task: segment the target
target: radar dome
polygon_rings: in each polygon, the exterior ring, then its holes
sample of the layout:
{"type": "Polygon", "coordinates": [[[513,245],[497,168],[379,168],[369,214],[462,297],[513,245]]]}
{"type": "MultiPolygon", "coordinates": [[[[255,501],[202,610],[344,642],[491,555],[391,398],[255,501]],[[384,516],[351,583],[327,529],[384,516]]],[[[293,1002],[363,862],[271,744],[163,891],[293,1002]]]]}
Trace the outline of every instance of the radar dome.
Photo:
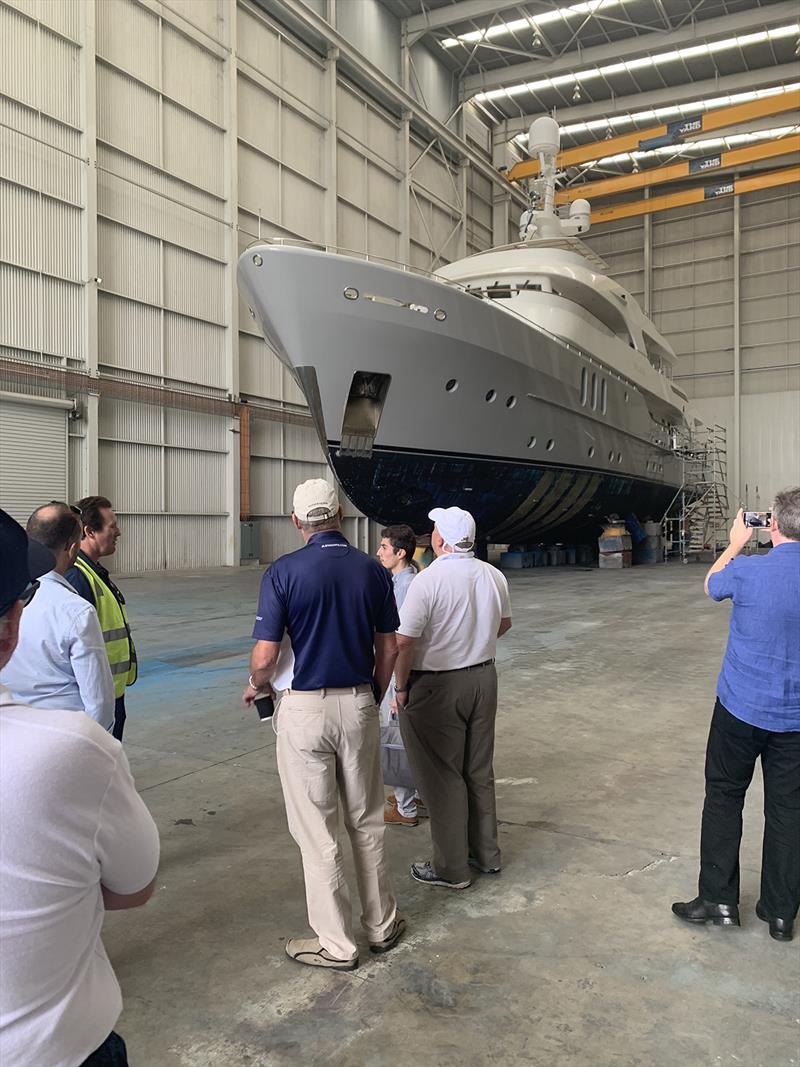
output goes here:
{"type": "Polygon", "coordinates": [[[540,116],[530,125],[529,132],[528,151],[529,155],[534,156],[541,152],[554,155],[558,153],[560,140],[559,124],[554,119],[548,116],[540,116]]]}

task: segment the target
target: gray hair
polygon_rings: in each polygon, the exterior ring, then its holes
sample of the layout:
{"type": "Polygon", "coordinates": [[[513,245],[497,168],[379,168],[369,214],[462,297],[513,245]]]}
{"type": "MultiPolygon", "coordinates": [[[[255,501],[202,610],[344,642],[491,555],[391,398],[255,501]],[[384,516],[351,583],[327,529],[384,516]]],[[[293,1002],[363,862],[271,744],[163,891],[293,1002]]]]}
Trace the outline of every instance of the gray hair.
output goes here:
{"type": "Polygon", "coordinates": [[[301,522],[300,525],[304,533],[314,533],[332,531],[337,531],[341,529],[341,524],[338,513],[333,518],[327,517],[324,519],[313,522],[301,522]]]}
{"type": "Polygon", "coordinates": [[[773,516],[778,529],[782,536],[794,541],[800,541],[800,487],[792,487],[783,490],[775,495],[773,507],[773,516]]]}

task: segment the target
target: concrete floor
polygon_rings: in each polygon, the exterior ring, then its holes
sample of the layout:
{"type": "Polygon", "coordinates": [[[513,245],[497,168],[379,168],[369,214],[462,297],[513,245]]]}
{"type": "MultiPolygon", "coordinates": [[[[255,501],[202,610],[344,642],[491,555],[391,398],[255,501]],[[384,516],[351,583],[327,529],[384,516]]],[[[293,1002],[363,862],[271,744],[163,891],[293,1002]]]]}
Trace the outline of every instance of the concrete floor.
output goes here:
{"type": "Polygon", "coordinates": [[[138,784],[162,831],[162,860],[156,897],[141,911],[108,915],[104,938],[124,991],[125,1011],[119,1023],[135,1067],[221,1067],[326,1064],[380,1067],[415,1065],[583,1067],[794,1067],[800,1063],[800,943],[776,944],[755,916],[762,825],[760,776],[748,800],[743,848],[742,930],[685,927],[670,915],[670,902],[695,896],[704,745],[729,612],[702,597],[703,567],[674,565],[625,571],[545,570],[510,574],[515,627],[501,643],[496,769],[504,871],[459,893],[420,886],[408,877],[408,862],[428,855],[428,827],[388,829],[388,852],[409,934],[385,959],[362,952],[362,966],[352,974],[323,973],[293,964],[282,954],[285,937],[307,934],[299,855],[288,834],[275,764],[273,731],[240,705],[260,572],[249,570],[123,580],[136,633],[143,675],[130,696],[126,746],[138,784]]]}

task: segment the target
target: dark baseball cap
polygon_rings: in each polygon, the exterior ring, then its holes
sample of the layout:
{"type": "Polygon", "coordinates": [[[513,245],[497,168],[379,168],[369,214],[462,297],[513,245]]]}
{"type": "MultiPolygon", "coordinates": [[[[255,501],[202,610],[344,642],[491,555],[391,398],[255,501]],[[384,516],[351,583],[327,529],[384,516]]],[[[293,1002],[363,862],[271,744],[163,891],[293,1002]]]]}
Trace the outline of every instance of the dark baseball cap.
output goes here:
{"type": "Polygon", "coordinates": [[[57,561],[50,550],[28,537],[26,530],[7,513],[0,508],[0,616],[5,615],[24,591],[33,581],[54,568],[57,561]]]}

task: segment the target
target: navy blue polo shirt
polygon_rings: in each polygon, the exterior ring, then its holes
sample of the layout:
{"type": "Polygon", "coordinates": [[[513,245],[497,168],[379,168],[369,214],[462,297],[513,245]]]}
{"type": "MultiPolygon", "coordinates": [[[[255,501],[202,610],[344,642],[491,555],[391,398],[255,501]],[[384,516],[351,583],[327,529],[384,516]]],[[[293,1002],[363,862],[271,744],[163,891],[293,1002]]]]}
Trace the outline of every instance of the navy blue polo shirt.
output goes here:
{"type": "Polygon", "coordinates": [[[708,579],[708,594],[716,601],[730,598],[733,602],[728,642],[718,682],[717,695],[727,710],[737,718],[755,727],[774,732],[800,731],[800,542],[787,542],[776,546],[763,556],[737,557],[708,579]]]}
{"type": "Polygon", "coordinates": [[[312,535],[304,547],[277,560],[263,575],[253,638],[281,642],[285,631],[289,634],[295,658],[292,688],[299,690],[346,687],[370,683],[374,672],[374,632],[393,633],[400,627],[390,574],[378,561],[352,546],[339,531],[327,531],[312,535]]]}

